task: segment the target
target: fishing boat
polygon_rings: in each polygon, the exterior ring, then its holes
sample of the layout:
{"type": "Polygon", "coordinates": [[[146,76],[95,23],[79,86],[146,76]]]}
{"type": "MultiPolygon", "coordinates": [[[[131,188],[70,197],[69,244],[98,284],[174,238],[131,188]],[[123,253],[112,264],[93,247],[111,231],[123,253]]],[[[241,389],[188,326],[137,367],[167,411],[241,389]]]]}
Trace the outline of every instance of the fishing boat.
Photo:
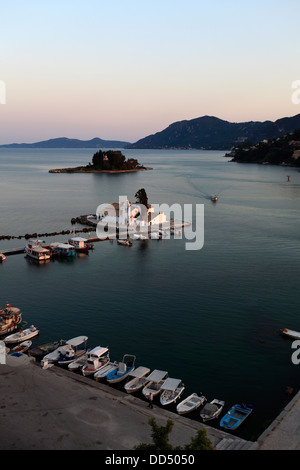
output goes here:
{"type": "Polygon", "coordinates": [[[113,384],[118,383],[128,377],[131,372],[135,369],[135,363],[136,357],[133,355],[125,354],[123,357],[122,361],[118,363],[118,365],[117,369],[111,372],[107,375],[106,379],[108,383],[113,384]]]}
{"type": "Polygon", "coordinates": [[[27,255],[28,256],[36,260],[41,261],[49,260],[51,256],[50,250],[45,248],[41,245],[42,241],[40,240],[35,239],[30,239],[24,250],[27,255]]]}
{"type": "Polygon", "coordinates": [[[217,399],[213,399],[211,402],[206,404],[203,408],[200,413],[200,416],[204,422],[211,420],[212,420],[218,417],[223,409],[225,402],[217,399]]]}
{"type": "Polygon", "coordinates": [[[133,378],[127,382],[124,387],[127,393],[134,393],[136,392],[145,386],[149,381],[148,376],[150,372],[150,369],[146,367],[140,366],[133,371],[128,375],[133,378]]]}
{"type": "Polygon", "coordinates": [[[87,336],[79,336],[77,337],[72,339],[67,342],[68,347],[61,351],[60,356],[58,360],[58,364],[61,365],[68,365],[75,361],[85,354],[87,350],[87,346],[86,345],[88,338],[87,336]]]}
{"type": "Polygon", "coordinates": [[[68,364],[68,369],[72,371],[75,371],[81,369],[86,363],[88,356],[88,354],[90,350],[88,349],[86,352],[77,359],[74,361],[68,364]]]}
{"type": "Polygon", "coordinates": [[[132,242],[129,241],[131,240],[125,239],[126,240],[118,239],[117,242],[117,244],[125,246],[132,246],[132,242]]]}
{"type": "Polygon", "coordinates": [[[0,263],[4,262],[6,260],[6,256],[2,253],[0,253],[0,263]]]}
{"type": "Polygon", "coordinates": [[[220,423],[220,427],[221,427],[227,430],[236,430],[250,414],[252,412],[252,408],[250,405],[246,405],[242,404],[243,405],[236,404],[231,408],[221,420],[220,423]]]}
{"type": "Polygon", "coordinates": [[[76,342],[78,337],[76,337],[68,340],[69,341],[61,340],[59,342],[59,346],[54,349],[51,348],[50,352],[49,352],[43,357],[42,364],[53,363],[57,362],[65,353],[70,347],[71,343],[76,342]]]}
{"type": "Polygon", "coordinates": [[[32,326],[24,330],[22,330],[14,334],[7,336],[4,340],[5,344],[17,343],[22,342],[31,338],[38,335],[39,331],[36,327],[32,325],[32,326]]]}
{"type": "Polygon", "coordinates": [[[45,355],[50,353],[57,349],[58,347],[62,345],[62,341],[54,341],[35,347],[37,348],[30,349],[27,354],[39,360],[40,359],[44,357],[45,355]]]}
{"type": "Polygon", "coordinates": [[[69,244],[73,246],[75,250],[75,251],[88,254],[89,250],[92,249],[92,245],[90,243],[89,245],[88,239],[80,237],[74,237],[68,240],[69,244]]]}
{"type": "Polygon", "coordinates": [[[23,353],[27,351],[31,346],[33,341],[29,340],[21,343],[13,348],[12,348],[11,352],[14,353],[23,353]]]}
{"type": "Polygon", "coordinates": [[[189,413],[196,410],[197,409],[207,401],[206,397],[202,395],[198,395],[197,393],[192,393],[192,394],[179,403],[178,404],[176,408],[177,412],[181,415],[189,413]]]}
{"type": "Polygon", "coordinates": [[[298,339],[300,339],[300,332],[295,331],[290,329],[284,328],[286,329],[281,330],[281,334],[286,337],[297,340],[298,339]]]}
{"type": "Polygon", "coordinates": [[[176,402],[180,397],[184,391],[185,387],[181,380],[172,378],[167,378],[165,382],[162,384],[161,389],[160,401],[161,405],[166,406],[176,402]]]}
{"type": "Polygon", "coordinates": [[[156,369],[155,369],[148,377],[149,382],[146,384],[142,390],[142,394],[147,398],[148,398],[151,392],[153,396],[158,396],[161,391],[161,387],[168,375],[168,373],[169,372],[156,369]]]}
{"type": "Polygon", "coordinates": [[[89,352],[87,360],[85,364],[82,368],[81,370],[83,375],[86,376],[92,375],[106,365],[109,361],[110,360],[109,355],[109,349],[106,347],[97,346],[90,351],[89,352]]]}
{"type": "Polygon", "coordinates": [[[118,368],[118,362],[116,361],[112,362],[109,362],[103,367],[94,374],[94,377],[96,381],[100,381],[106,379],[107,375],[118,368]]]}
{"type": "Polygon", "coordinates": [[[58,242],[54,242],[49,245],[49,248],[52,254],[55,254],[64,257],[71,257],[76,255],[76,252],[74,246],[70,244],[62,243],[58,242]]]}
{"type": "Polygon", "coordinates": [[[10,304],[6,304],[4,308],[0,310],[0,336],[5,335],[14,331],[18,328],[19,328],[20,324],[22,321],[22,313],[20,309],[15,307],[11,307],[11,305],[10,304]]]}

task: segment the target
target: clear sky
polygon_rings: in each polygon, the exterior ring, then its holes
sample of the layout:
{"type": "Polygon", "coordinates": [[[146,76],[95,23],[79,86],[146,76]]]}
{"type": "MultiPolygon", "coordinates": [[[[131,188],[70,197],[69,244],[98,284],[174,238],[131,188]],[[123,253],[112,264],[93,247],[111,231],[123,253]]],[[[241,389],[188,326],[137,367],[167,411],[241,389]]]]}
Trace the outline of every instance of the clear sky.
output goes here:
{"type": "Polygon", "coordinates": [[[0,143],[31,142],[57,137],[118,139],[132,142],[163,129],[175,121],[211,115],[230,121],[271,120],[300,113],[300,106],[292,103],[292,83],[300,78],[300,30],[299,26],[300,0],[84,0],[52,0],[48,2],[37,0],[0,0],[0,80],[6,85],[6,105],[0,104],[0,143]]]}

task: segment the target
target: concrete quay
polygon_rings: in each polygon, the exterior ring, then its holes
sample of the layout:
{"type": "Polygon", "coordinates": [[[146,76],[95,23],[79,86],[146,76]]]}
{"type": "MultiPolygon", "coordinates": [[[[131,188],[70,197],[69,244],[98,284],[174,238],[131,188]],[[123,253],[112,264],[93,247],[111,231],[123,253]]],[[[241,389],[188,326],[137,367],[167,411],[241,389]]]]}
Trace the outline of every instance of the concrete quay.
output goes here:
{"type": "Polygon", "coordinates": [[[299,419],[300,415],[300,395],[296,396],[284,411],[255,443],[244,440],[222,431],[156,406],[150,409],[144,400],[125,393],[110,386],[56,366],[45,370],[26,354],[19,357],[6,356],[6,364],[0,364],[0,450],[108,450],[129,451],[142,442],[151,444],[151,428],[148,423],[149,418],[154,417],[158,425],[165,425],[169,418],[175,423],[170,436],[170,443],[174,446],[184,446],[194,437],[198,429],[206,428],[208,437],[217,450],[243,450],[300,449],[299,419]]]}

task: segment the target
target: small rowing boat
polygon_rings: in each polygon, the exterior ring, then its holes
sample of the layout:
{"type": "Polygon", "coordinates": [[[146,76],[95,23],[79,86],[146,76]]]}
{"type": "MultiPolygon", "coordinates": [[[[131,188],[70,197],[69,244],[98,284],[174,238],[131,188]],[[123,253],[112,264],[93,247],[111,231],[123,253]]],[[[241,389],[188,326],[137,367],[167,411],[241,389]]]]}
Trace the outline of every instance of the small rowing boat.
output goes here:
{"type": "Polygon", "coordinates": [[[231,408],[221,420],[220,423],[220,427],[224,428],[227,430],[234,430],[238,428],[242,423],[250,414],[252,411],[252,407],[249,405],[245,406],[247,405],[241,404],[243,405],[236,404],[231,408]]]}
{"type": "Polygon", "coordinates": [[[189,413],[196,410],[197,409],[203,404],[207,401],[206,397],[202,395],[198,395],[197,393],[193,393],[178,404],[176,408],[177,412],[181,415],[189,413]]]}
{"type": "Polygon", "coordinates": [[[206,404],[200,413],[200,416],[204,422],[217,418],[220,414],[223,409],[225,402],[217,399],[213,399],[211,402],[206,404]]]}
{"type": "Polygon", "coordinates": [[[14,353],[23,353],[27,351],[30,347],[32,345],[32,341],[30,340],[29,340],[21,343],[13,348],[12,348],[11,352],[14,353]]]}

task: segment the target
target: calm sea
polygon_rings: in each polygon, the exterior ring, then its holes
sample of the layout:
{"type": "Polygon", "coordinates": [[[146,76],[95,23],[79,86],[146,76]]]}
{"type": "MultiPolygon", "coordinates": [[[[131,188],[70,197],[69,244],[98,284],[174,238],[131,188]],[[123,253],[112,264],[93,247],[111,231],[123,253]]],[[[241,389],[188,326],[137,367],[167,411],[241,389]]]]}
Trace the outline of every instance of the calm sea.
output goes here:
{"type": "MultiPolygon", "coordinates": [[[[292,386],[297,392],[300,385],[300,366],[293,365],[291,342],[281,337],[279,331],[284,327],[300,330],[299,305],[300,172],[290,168],[229,163],[223,152],[191,151],[154,151],[124,150],[125,157],[134,157],[147,166],[153,167],[153,171],[119,175],[95,174],[49,174],[48,169],[77,166],[92,161],[93,150],[0,149],[0,235],[17,235],[52,232],[70,229],[72,217],[95,212],[98,204],[117,202],[119,195],[127,195],[131,201],[138,189],[145,188],[151,203],[205,204],[205,239],[203,248],[198,251],[185,251],[185,240],[135,241],[130,249],[109,241],[97,243],[93,252],[70,261],[55,261],[39,266],[21,255],[11,256],[0,266],[1,304],[9,303],[21,308],[26,321],[42,330],[35,344],[82,335],[89,336],[89,346],[109,346],[112,360],[121,360],[125,353],[136,355],[136,364],[166,370],[170,377],[182,379],[186,386],[186,393],[203,392],[209,400],[216,398],[226,400],[225,411],[235,403],[245,402],[253,405],[254,411],[237,435],[254,440],[277,415],[289,399],[285,389],[292,386]],[[209,196],[217,192],[221,196],[216,205],[210,201],[209,196]]],[[[0,250],[26,245],[23,240],[0,241],[0,250]]],[[[66,241],[66,237],[59,236],[56,240],[66,241]]]]}

